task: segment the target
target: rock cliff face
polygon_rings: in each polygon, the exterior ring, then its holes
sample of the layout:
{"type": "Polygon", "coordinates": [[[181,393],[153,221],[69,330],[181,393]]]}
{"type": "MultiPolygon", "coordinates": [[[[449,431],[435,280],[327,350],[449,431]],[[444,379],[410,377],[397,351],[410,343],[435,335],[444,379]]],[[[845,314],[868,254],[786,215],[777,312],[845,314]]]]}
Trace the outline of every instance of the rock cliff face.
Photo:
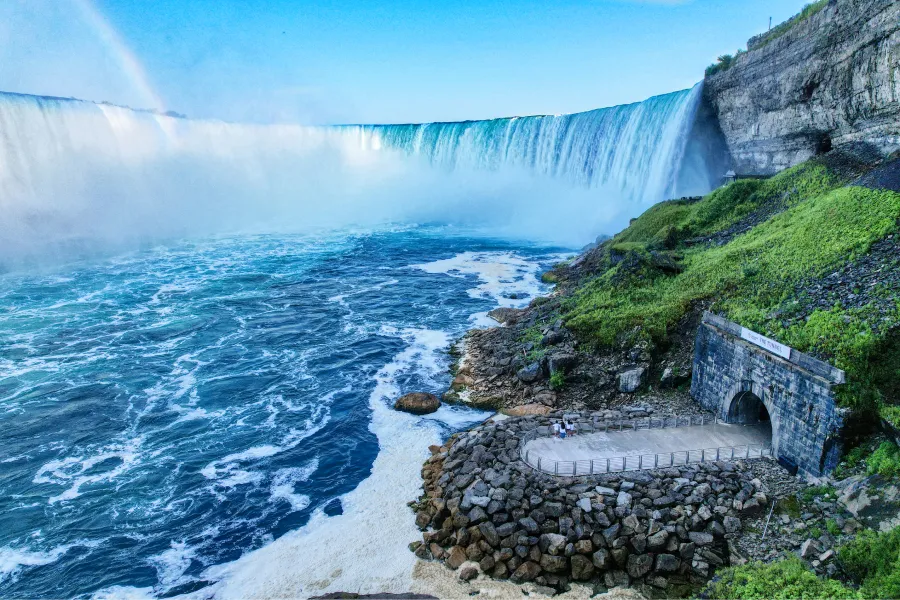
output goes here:
{"type": "Polygon", "coordinates": [[[863,143],[871,150],[887,155],[900,149],[900,3],[895,0],[830,0],[823,9],[805,18],[797,17],[783,27],[788,30],[780,35],[762,35],[748,41],[748,52],[738,55],[730,69],[706,77],[705,98],[718,118],[737,172],[741,175],[770,175],[834,147],[863,143]]]}

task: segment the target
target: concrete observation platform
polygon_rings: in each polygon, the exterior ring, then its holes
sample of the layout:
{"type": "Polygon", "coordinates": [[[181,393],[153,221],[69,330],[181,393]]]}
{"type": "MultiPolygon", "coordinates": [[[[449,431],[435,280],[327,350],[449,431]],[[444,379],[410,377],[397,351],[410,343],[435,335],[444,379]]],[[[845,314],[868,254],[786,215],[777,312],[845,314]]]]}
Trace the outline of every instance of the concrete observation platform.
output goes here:
{"type": "Polygon", "coordinates": [[[563,475],[582,475],[615,471],[634,470],[734,458],[755,458],[771,455],[771,426],[767,422],[755,425],[734,425],[717,423],[685,427],[601,432],[580,434],[562,439],[551,437],[540,437],[529,442],[522,448],[522,456],[528,464],[545,472],[563,475]]]}

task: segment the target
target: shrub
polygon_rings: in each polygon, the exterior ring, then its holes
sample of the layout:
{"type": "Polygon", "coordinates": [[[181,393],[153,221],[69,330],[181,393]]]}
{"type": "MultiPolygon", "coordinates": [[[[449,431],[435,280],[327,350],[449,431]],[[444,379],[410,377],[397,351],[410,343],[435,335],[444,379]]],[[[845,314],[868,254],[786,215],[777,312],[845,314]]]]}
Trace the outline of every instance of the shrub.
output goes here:
{"type": "Polygon", "coordinates": [[[860,593],[863,598],[900,598],[900,527],[890,531],[879,533],[869,530],[862,531],[856,539],[841,547],[838,552],[838,557],[844,570],[860,585],[860,593]]]}
{"type": "Polygon", "coordinates": [[[707,77],[729,69],[734,65],[737,58],[746,52],[743,50],[738,50],[735,55],[726,54],[718,57],[717,62],[707,67],[705,73],[707,77]]]}
{"type": "Polygon", "coordinates": [[[900,449],[893,442],[885,441],[875,450],[867,460],[867,472],[869,475],[878,474],[889,479],[900,474],[900,449]]]}
{"type": "Polygon", "coordinates": [[[835,519],[829,518],[826,522],[826,529],[830,535],[834,537],[838,537],[842,532],[835,519]]]}
{"type": "Polygon", "coordinates": [[[895,427],[900,428],[900,406],[882,406],[879,411],[880,417],[895,427]]]}
{"type": "Polygon", "coordinates": [[[558,391],[563,389],[565,386],[565,374],[561,371],[557,370],[552,373],[550,377],[549,382],[551,389],[558,391]]]}
{"type": "Polygon", "coordinates": [[[718,572],[713,580],[704,588],[699,597],[703,598],[727,600],[809,600],[859,598],[858,593],[835,580],[819,578],[795,556],[784,560],[768,564],[756,562],[737,567],[728,568],[718,572]]]}
{"type": "MultiPolygon", "coordinates": [[[[615,267],[582,287],[565,303],[567,325],[596,345],[612,345],[622,332],[641,327],[647,337],[658,340],[682,317],[694,301],[717,296],[728,315],[744,325],[765,331],[770,310],[792,292],[794,283],[805,277],[818,276],[850,256],[867,252],[870,245],[896,229],[896,220],[900,213],[900,194],[852,188],[842,188],[798,202],[793,208],[775,216],[721,247],[685,249],[682,274],[640,273],[623,285],[615,267]]],[[[653,226],[643,222],[644,216],[615,239],[636,242],[654,238],[660,229],[654,231],[660,212],[673,212],[675,208],[670,206],[647,215],[653,226]]],[[[846,344],[848,364],[868,355],[874,338],[847,338],[842,331],[824,339],[834,344],[846,344]]],[[[834,348],[823,348],[823,340],[799,328],[791,337],[800,345],[799,350],[817,349],[827,356],[834,348]]],[[[699,211],[715,194],[692,207],[678,206],[679,210],[699,211]]],[[[844,327],[833,320],[823,328],[844,327]]],[[[730,221],[734,218],[718,213],[720,220],[730,221]]],[[[678,213],[681,219],[688,220],[693,215],[678,213]]],[[[778,177],[766,186],[776,187],[778,177]]]]}

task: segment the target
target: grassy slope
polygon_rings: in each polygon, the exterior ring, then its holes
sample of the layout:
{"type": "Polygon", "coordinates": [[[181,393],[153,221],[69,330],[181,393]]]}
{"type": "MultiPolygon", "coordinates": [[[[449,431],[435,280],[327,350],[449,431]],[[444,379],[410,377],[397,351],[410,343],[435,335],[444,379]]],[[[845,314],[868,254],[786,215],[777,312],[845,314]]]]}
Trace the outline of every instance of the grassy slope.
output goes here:
{"type": "Polygon", "coordinates": [[[572,292],[563,304],[565,323],[585,341],[596,347],[633,343],[642,338],[657,342],[700,300],[715,300],[714,311],[803,351],[825,358],[848,372],[849,384],[839,392],[842,404],[870,414],[881,399],[877,383],[893,375],[882,371],[896,367],[896,361],[883,360],[884,336],[872,329],[877,318],[880,333],[900,323],[900,306],[889,316],[862,308],[850,310],[837,306],[785,327],[783,316],[797,310],[793,291],[800,282],[830,273],[835,267],[866,253],[872,244],[897,230],[900,216],[900,194],[847,186],[822,163],[811,161],[764,181],[739,181],[714,192],[697,202],[669,201],[654,206],[604,246],[609,253],[608,268],[572,292]],[[758,210],[776,202],[788,208],[720,246],[697,243],[688,246],[685,240],[721,233],[758,210]],[[658,264],[679,264],[681,272],[658,268],[658,264]]]}
{"type": "MultiPolygon", "coordinates": [[[[604,246],[607,267],[569,293],[563,303],[565,321],[583,340],[598,348],[649,339],[660,343],[696,302],[714,300],[713,310],[801,350],[825,358],[848,372],[848,383],[839,393],[839,400],[870,420],[879,405],[896,398],[900,371],[900,338],[884,334],[900,326],[900,299],[893,298],[897,308],[887,316],[870,305],[851,309],[838,306],[797,319],[788,318],[802,309],[795,292],[803,282],[822,276],[868,251],[872,244],[897,231],[900,217],[900,194],[848,186],[819,162],[810,161],[766,181],[740,181],[718,190],[698,202],[673,201],[657,204],[604,246]],[[723,232],[774,202],[786,210],[728,237],[723,232]],[[702,242],[710,237],[729,240],[721,246],[702,242]],[[682,270],[658,267],[676,261],[682,270]]],[[[858,589],[833,580],[819,578],[798,559],[792,558],[769,564],[756,563],[720,570],[700,598],[864,598],[897,597],[900,591],[899,529],[884,534],[866,533],[840,550],[841,560],[858,589]]],[[[878,452],[890,454],[883,461],[894,474],[900,466],[900,450],[886,442],[878,452]]],[[[900,416],[900,406],[882,407],[882,414],[900,416]]]]}

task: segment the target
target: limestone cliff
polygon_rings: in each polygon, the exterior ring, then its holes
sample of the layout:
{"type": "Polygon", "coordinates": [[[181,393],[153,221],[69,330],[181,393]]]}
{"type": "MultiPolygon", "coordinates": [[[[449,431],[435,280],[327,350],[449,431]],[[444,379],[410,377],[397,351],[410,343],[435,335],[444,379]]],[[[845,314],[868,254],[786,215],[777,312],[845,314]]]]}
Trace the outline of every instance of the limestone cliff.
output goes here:
{"type": "Polygon", "coordinates": [[[810,15],[798,16],[773,31],[749,40],[747,52],[738,55],[730,68],[706,76],[705,99],[717,115],[737,172],[742,175],[770,175],[834,147],[863,142],[884,155],[900,149],[900,3],[896,0],[829,0],[826,6],[810,15]]]}

